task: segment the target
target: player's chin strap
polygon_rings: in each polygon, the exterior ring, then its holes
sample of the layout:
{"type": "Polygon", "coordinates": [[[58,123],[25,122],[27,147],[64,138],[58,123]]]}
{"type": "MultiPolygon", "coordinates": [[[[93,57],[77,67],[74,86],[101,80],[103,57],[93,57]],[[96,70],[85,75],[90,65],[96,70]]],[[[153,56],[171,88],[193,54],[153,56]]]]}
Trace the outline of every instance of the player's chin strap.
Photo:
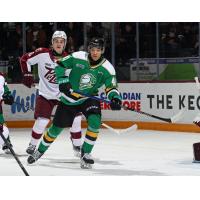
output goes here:
{"type": "MultiPolygon", "coordinates": [[[[128,110],[133,111],[137,113],[151,117],[156,119],[170,123],[173,123],[177,121],[183,116],[183,111],[185,110],[182,110],[178,113],[170,118],[165,118],[151,114],[141,111],[135,110],[134,108],[130,108],[126,106],[122,105],[121,104],[121,108],[125,109],[123,110],[128,110]]],[[[90,96],[92,95],[85,94],[79,91],[74,91],[72,92],[77,93],[83,96],[88,97],[92,99],[99,100],[97,101],[104,102],[110,104],[111,104],[111,101],[95,96],[90,96]]]]}

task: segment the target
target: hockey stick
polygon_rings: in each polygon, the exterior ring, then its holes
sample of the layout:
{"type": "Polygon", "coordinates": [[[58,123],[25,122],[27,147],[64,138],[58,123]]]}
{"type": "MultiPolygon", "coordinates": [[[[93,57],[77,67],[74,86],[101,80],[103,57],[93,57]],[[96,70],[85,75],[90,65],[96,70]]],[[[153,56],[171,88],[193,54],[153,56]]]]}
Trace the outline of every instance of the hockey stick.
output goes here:
{"type": "MultiPolygon", "coordinates": [[[[126,132],[133,130],[133,131],[137,130],[137,125],[135,124],[130,127],[129,127],[126,129],[120,131],[113,128],[105,123],[102,123],[101,125],[113,132],[119,135],[119,134],[123,132],[123,133],[126,132]]],[[[51,115],[51,117],[54,117],[56,115],[51,115]]]]}
{"type": "MultiPolygon", "coordinates": [[[[200,87],[199,78],[198,77],[194,77],[195,83],[196,83],[196,87],[198,91],[199,93],[200,91],[200,87]]],[[[193,119],[193,123],[198,126],[199,126],[200,117],[198,113],[197,116],[193,119]]]]}
{"type": "Polygon", "coordinates": [[[197,89],[200,91],[200,85],[198,77],[194,77],[194,81],[195,79],[197,89]]]}
{"type": "MultiPolygon", "coordinates": [[[[128,106],[121,105],[121,108],[125,109],[123,110],[128,110],[136,112],[140,114],[148,116],[153,118],[158,119],[162,121],[169,122],[167,123],[172,123],[178,120],[182,117],[183,113],[182,109],[178,114],[177,114],[174,116],[170,118],[165,118],[151,114],[141,111],[136,110],[132,108],[126,107],[128,106]]],[[[92,99],[97,100],[101,102],[105,102],[106,103],[111,104],[111,101],[95,96],[93,96],[86,94],[81,93],[83,92],[77,91],[73,91],[73,92],[83,96],[88,97],[92,99]]]]}
{"type": "Polygon", "coordinates": [[[29,176],[28,172],[26,170],[18,158],[16,154],[10,144],[5,137],[2,132],[3,131],[0,131],[0,135],[3,140],[8,147],[13,156],[22,170],[26,176],[29,176]]]}
{"type": "Polygon", "coordinates": [[[130,127],[127,128],[119,131],[120,130],[117,130],[104,123],[101,124],[101,125],[116,133],[119,135],[122,133],[126,133],[130,131],[136,131],[137,129],[137,125],[135,124],[130,127]]]}
{"type": "MultiPolygon", "coordinates": [[[[142,114],[153,118],[158,119],[162,121],[164,121],[169,123],[173,123],[179,120],[183,115],[183,110],[182,110],[178,113],[170,118],[165,118],[151,114],[141,111],[136,110],[132,108],[130,108],[126,106],[121,105],[121,108],[125,109],[123,110],[128,110],[136,112],[140,114],[142,114]]],[[[103,102],[110,104],[112,102],[107,100],[97,97],[98,96],[91,96],[87,94],[84,94],[78,91],[73,91],[73,92],[83,96],[103,102]]],[[[31,110],[34,111],[34,109],[30,107],[24,105],[16,102],[13,103],[15,103],[25,107],[28,109],[27,111],[31,110]]],[[[37,89],[38,89],[36,85],[35,87],[37,89]]]]}

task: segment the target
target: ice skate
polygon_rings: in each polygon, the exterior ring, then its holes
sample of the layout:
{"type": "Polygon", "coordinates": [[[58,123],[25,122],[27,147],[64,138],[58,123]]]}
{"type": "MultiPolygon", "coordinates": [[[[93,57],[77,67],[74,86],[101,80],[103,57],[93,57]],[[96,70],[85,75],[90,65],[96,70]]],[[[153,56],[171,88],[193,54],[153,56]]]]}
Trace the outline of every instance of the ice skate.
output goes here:
{"type": "Polygon", "coordinates": [[[193,159],[193,163],[200,163],[200,161],[198,160],[193,159]]]}
{"type": "Polygon", "coordinates": [[[80,158],[81,156],[81,147],[79,146],[75,146],[73,145],[74,156],[80,158]]]}
{"type": "Polygon", "coordinates": [[[31,155],[30,154],[27,160],[28,164],[32,164],[36,162],[43,154],[44,153],[42,153],[37,150],[31,155]]]}
{"type": "MultiPolygon", "coordinates": [[[[11,154],[10,150],[7,144],[5,142],[2,147],[2,149],[5,153],[6,154],[11,154]]],[[[7,141],[12,149],[13,146],[10,141],[9,137],[8,136],[7,141]]]]}
{"type": "Polygon", "coordinates": [[[91,154],[87,153],[84,153],[82,150],[81,152],[81,159],[80,157],[81,161],[81,164],[80,165],[82,169],[91,169],[93,164],[94,164],[94,160],[92,159],[91,154]]]}
{"type": "Polygon", "coordinates": [[[81,146],[75,146],[73,143],[73,141],[71,137],[70,138],[72,143],[74,154],[74,156],[80,158],[81,156],[81,146]]]}
{"type": "Polygon", "coordinates": [[[28,154],[32,155],[34,152],[36,148],[36,145],[32,145],[30,142],[29,145],[26,150],[27,154],[28,154]]]}

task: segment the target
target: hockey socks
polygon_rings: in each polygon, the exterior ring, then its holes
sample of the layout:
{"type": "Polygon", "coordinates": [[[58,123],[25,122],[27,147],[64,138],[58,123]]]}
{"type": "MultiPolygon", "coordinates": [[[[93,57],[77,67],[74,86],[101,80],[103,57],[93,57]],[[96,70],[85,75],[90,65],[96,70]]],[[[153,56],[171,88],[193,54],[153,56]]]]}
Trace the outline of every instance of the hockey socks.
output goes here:
{"type": "Polygon", "coordinates": [[[81,124],[82,114],[78,114],[74,119],[72,126],[70,129],[71,138],[73,146],[78,147],[80,147],[82,143],[81,142],[81,124]]]}
{"type": "Polygon", "coordinates": [[[52,125],[44,135],[41,142],[40,143],[38,149],[39,152],[44,153],[54,141],[61,132],[64,129],[62,128],[57,127],[54,125],[52,125]]]}
{"type": "Polygon", "coordinates": [[[95,132],[88,130],[87,129],[84,141],[82,148],[85,153],[90,153],[92,150],[98,135],[98,132],[95,132]]]}
{"type": "Polygon", "coordinates": [[[98,136],[99,130],[101,123],[101,116],[99,115],[91,114],[90,116],[89,114],[88,121],[88,129],[87,129],[84,141],[82,148],[83,152],[86,153],[91,153],[92,150],[96,140],[98,136]]]}
{"type": "Polygon", "coordinates": [[[70,132],[71,136],[71,138],[73,146],[81,146],[82,142],[81,144],[81,135],[82,135],[81,131],[79,132],[70,132]]]}
{"type": "Polygon", "coordinates": [[[35,122],[33,127],[32,132],[30,144],[34,145],[36,146],[39,140],[42,136],[43,133],[49,122],[49,119],[38,117],[35,122]]]}

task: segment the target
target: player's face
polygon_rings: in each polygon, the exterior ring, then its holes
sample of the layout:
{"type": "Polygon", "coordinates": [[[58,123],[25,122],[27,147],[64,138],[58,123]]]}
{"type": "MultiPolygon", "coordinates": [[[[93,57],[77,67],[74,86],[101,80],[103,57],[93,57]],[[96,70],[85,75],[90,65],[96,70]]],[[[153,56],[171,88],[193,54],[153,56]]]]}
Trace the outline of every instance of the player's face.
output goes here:
{"type": "Polygon", "coordinates": [[[65,43],[65,40],[62,38],[54,38],[53,40],[53,44],[52,45],[54,50],[59,54],[61,54],[63,51],[65,43]]]}
{"type": "Polygon", "coordinates": [[[101,57],[102,51],[100,48],[94,47],[90,49],[90,53],[91,57],[94,61],[96,61],[101,57]]]}

